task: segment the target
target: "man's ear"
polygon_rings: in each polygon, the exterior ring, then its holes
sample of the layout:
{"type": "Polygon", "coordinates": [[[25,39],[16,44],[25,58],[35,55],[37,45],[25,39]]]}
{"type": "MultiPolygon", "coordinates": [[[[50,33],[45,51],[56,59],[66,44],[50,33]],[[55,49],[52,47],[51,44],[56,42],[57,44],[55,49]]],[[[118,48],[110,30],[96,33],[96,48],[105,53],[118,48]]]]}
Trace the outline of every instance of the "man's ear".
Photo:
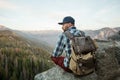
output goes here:
{"type": "Polygon", "coordinates": [[[71,23],[69,23],[69,26],[75,26],[71,23]]]}

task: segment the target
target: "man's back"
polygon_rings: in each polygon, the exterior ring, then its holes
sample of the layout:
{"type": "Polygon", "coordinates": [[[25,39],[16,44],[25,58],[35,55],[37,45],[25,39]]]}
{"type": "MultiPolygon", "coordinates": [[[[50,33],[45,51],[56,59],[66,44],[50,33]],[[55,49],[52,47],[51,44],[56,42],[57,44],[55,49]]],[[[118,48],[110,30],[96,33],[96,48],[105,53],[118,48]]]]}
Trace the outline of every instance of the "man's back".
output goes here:
{"type": "MultiPolygon", "coordinates": [[[[57,57],[61,55],[63,52],[64,50],[66,54],[64,61],[64,66],[67,67],[70,65],[68,64],[69,62],[70,57],[71,53],[71,47],[70,40],[66,35],[65,37],[64,31],[60,36],[59,40],[58,40],[56,48],[54,49],[53,56],[57,57]]],[[[81,31],[77,29],[75,28],[77,27],[71,27],[67,29],[67,30],[75,36],[81,36],[81,31]]]]}
{"type": "Polygon", "coordinates": [[[69,63],[72,50],[71,52],[71,46],[69,38],[67,36],[66,37],[64,33],[66,30],[71,31],[69,32],[76,36],[80,36],[81,35],[81,31],[77,30],[75,26],[74,28],[75,24],[75,19],[70,16],[65,16],[67,17],[64,17],[63,21],[58,23],[60,25],[62,25],[62,30],[64,31],[60,36],[56,46],[52,54],[51,58],[54,62],[57,66],[58,65],[66,71],[71,71],[69,68],[69,63]],[[66,54],[65,57],[62,57],[61,55],[63,52],[64,50],[66,54]]]}

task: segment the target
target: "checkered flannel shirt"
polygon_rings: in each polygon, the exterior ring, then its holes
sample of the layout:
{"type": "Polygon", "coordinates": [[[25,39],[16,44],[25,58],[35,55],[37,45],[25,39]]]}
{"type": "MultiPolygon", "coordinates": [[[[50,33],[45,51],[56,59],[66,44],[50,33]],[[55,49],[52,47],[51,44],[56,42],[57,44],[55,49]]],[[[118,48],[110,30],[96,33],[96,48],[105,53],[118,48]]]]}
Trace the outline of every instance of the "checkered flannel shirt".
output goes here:
{"type": "MultiPolygon", "coordinates": [[[[64,50],[66,54],[66,57],[64,59],[64,66],[67,67],[69,66],[69,62],[71,53],[71,48],[70,39],[69,41],[68,37],[65,36],[64,31],[59,37],[59,39],[55,48],[52,54],[53,57],[57,57],[61,56],[61,55],[63,52],[64,50]]],[[[69,33],[72,33],[74,35],[78,36],[82,34],[81,33],[80,30],[77,30],[76,27],[71,27],[67,29],[71,32],[69,33]]]]}

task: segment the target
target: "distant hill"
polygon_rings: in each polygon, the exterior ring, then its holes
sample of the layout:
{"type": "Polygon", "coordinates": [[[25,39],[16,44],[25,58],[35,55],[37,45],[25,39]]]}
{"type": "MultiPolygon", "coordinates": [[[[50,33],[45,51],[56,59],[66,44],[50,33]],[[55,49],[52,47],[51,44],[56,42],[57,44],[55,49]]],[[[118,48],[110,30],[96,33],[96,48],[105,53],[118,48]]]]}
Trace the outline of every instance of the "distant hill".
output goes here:
{"type": "Polygon", "coordinates": [[[51,54],[52,52],[52,48],[48,43],[41,39],[45,38],[41,36],[37,36],[36,34],[36,36],[28,32],[15,30],[14,31],[17,35],[18,33],[18,35],[26,40],[26,39],[30,41],[31,43],[32,41],[32,44],[42,48],[47,51],[47,52],[51,54]],[[40,39],[39,40],[39,38],[40,38],[40,39]]]}
{"type": "Polygon", "coordinates": [[[23,37],[16,33],[16,31],[3,27],[0,27],[0,79],[3,80],[33,80],[33,78],[36,74],[46,70],[52,67],[53,66],[50,58],[50,54],[49,54],[47,49],[44,49],[45,46],[42,44],[40,47],[40,45],[38,42],[39,45],[36,45],[37,43],[35,43],[32,41],[23,37]],[[44,47],[43,47],[41,46],[44,46],[44,47]]]}
{"type": "Polygon", "coordinates": [[[42,31],[24,31],[23,33],[27,34],[28,36],[33,38],[36,39],[38,40],[36,41],[41,41],[45,43],[43,44],[46,44],[52,47],[53,48],[57,42],[57,40],[59,36],[62,32],[63,31],[55,30],[44,30],[42,31]]]}
{"type": "Polygon", "coordinates": [[[10,30],[10,29],[2,25],[0,25],[0,30],[10,30]]]}
{"type": "Polygon", "coordinates": [[[119,31],[120,29],[120,27],[114,28],[104,27],[106,28],[104,28],[97,30],[87,30],[85,31],[86,35],[88,35],[95,39],[98,39],[107,40],[108,37],[113,35],[119,31]]]}
{"type": "Polygon", "coordinates": [[[109,40],[120,41],[120,31],[118,32],[117,33],[113,35],[108,37],[109,40]]]}
{"type": "MultiPolygon", "coordinates": [[[[47,43],[53,47],[55,47],[56,44],[59,36],[62,32],[62,31],[55,30],[51,30],[47,31],[49,30],[46,30],[42,31],[28,31],[30,32],[26,31],[25,33],[31,36],[32,36],[37,39],[43,41],[47,43]]],[[[107,27],[97,30],[84,30],[85,34],[92,37],[92,38],[97,39],[103,40],[107,40],[108,37],[113,35],[117,33],[119,30],[120,32],[120,27],[112,28],[107,27]]]]}

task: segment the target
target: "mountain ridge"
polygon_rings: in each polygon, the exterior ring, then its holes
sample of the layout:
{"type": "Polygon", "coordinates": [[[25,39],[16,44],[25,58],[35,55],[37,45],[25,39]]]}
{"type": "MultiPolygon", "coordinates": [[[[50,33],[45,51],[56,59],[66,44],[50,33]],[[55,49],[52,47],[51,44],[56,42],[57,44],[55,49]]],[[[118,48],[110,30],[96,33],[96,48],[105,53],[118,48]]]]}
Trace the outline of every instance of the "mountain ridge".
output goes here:
{"type": "MultiPolygon", "coordinates": [[[[44,45],[48,46],[50,47],[46,49],[51,49],[47,51],[51,53],[52,53],[52,50],[55,46],[58,40],[59,35],[63,32],[60,30],[42,30],[38,31],[40,30],[34,31],[22,31],[14,30],[15,32],[21,36],[26,38],[31,39],[31,41],[35,42],[36,44],[36,42],[44,45]]],[[[120,31],[120,27],[111,28],[109,27],[105,27],[100,29],[94,30],[82,30],[84,31],[86,35],[90,36],[94,39],[104,40],[108,40],[108,36],[109,37],[115,34],[119,31],[120,31]]],[[[36,45],[38,45],[37,43],[36,45]]]]}
{"type": "Polygon", "coordinates": [[[4,26],[5,25],[0,25],[0,30],[9,30],[11,29],[4,26]]]}
{"type": "MultiPolygon", "coordinates": [[[[48,30],[44,31],[46,30],[42,31],[36,31],[38,32],[34,31],[30,31],[29,34],[30,35],[31,35],[38,39],[39,40],[45,41],[46,42],[53,47],[55,47],[56,44],[59,36],[62,32],[61,30],[57,31],[59,30],[54,31],[56,30],[52,30],[46,31],[48,30]]],[[[106,27],[101,29],[95,30],[84,30],[85,34],[92,37],[94,39],[107,40],[109,36],[111,36],[118,32],[120,29],[120,27],[112,28],[106,27]]],[[[26,32],[27,34],[29,33],[27,32],[26,32]]]]}
{"type": "Polygon", "coordinates": [[[114,28],[104,27],[106,28],[103,28],[98,30],[88,31],[90,30],[85,31],[86,35],[88,35],[95,39],[103,39],[104,40],[105,38],[105,41],[108,37],[113,35],[119,31],[120,27],[114,28]]]}
{"type": "Polygon", "coordinates": [[[15,31],[10,29],[11,30],[7,29],[1,29],[0,32],[0,79],[3,80],[33,80],[34,76],[38,73],[46,70],[52,67],[53,66],[51,62],[50,55],[43,47],[37,46],[36,47],[36,43],[34,43],[30,40],[23,37],[15,33],[15,31]]]}

